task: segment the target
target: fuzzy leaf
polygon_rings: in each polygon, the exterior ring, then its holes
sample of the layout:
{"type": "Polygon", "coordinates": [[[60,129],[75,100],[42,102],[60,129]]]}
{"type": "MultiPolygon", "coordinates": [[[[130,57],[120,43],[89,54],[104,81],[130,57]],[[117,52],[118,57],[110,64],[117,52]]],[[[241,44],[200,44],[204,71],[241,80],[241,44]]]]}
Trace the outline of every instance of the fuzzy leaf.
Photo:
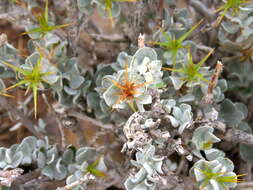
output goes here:
{"type": "Polygon", "coordinates": [[[219,114],[219,117],[223,119],[229,125],[233,126],[237,126],[244,118],[244,113],[238,109],[234,103],[230,100],[228,99],[226,99],[222,102],[219,114]]]}

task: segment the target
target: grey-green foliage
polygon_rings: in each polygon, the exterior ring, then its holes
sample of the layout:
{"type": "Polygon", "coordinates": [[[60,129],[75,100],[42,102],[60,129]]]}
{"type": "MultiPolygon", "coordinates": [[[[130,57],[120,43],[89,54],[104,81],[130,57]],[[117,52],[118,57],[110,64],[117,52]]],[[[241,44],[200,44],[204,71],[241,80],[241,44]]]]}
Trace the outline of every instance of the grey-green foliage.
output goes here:
{"type": "Polygon", "coordinates": [[[76,58],[70,58],[65,62],[58,66],[59,69],[62,74],[60,79],[55,88],[54,88],[58,96],[58,99],[59,103],[63,105],[68,107],[71,106],[78,104],[79,99],[84,96],[86,95],[87,91],[91,84],[91,81],[87,80],[85,80],[85,78],[78,67],[77,60],[76,58]]]}
{"type": "MultiPolygon", "coordinates": [[[[178,98],[180,102],[194,102],[198,105],[200,101],[207,92],[208,86],[208,81],[213,73],[208,67],[204,66],[200,68],[199,72],[207,81],[202,80],[199,78],[195,81],[187,81],[187,73],[177,72],[173,72],[170,75],[168,71],[165,72],[163,80],[168,83],[168,92],[169,93],[165,94],[171,98],[178,98]],[[173,91],[175,90],[186,89],[182,87],[187,87],[186,92],[179,97],[173,91]],[[169,88],[171,82],[172,86],[173,84],[174,89],[169,88]]],[[[183,9],[176,9],[175,14],[171,15],[165,11],[165,17],[163,29],[172,39],[173,42],[173,35],[177,39],[190,30],[190,28],[192,23],[188,15],[187,10],[183,9]]],[[[174,69],[180,69],[184,68],[189,65],[189,60],[187,56],[186,56],[188,48],[188,51],[191,46],[191,53],[194,58],[196,51],[197,47],[194,42],[188,40],[184,40],[182,44],[184,48],[180,48],[177,53],[176,62],[173,66],[174,69]]],[[[226,80],[219,80],[218,83],[213,92],[214,98],[213,97],[214,102],[221,102],[224,98],[224,93],[227,89],[227,84],[226,80]]],[[[161,58],[166,64],[171,65],[173,64],[173,50],[169,51],[165,49],[163,50],[159,49],[158,51],[161,58]]],[[[152,37],[157,40],[159,37],[161,42],[166,42],[167,40],[164,34],[160,30],[152,37]]]]}
{"type": "Polygon", "coordinates": [[[112,5],[111,10],[111,16],[106,6],[106,1],[104,0],[78,0],[78,5],[79,11],[84,12],[87,14],[92,14],[95,5],[96,6],[97,6],[99,14],[103,17],[106,18],[114,17],[118,17],[120,14],[121,9],[120,6],[120,2],[114,1],[113,0],[111,1],[112,5]]]}
{"type": "Polygon", "coordinates": [[[247,108],[244,104],[240,103],[234,103],[230,100],[228,99],[226,99],[221,103],[219,113],[219,118],[223,120],[227,124],[231,127],[237,127],[241,122],[247,115],[247,108]]]}
{"type": "MultiPolygon", "coordinates": [[[[75,174],[70,175],[66,180],[66,184],[69,185],[78,181],[82,180],[84,182],[74,187],[73,190],[85,190],[86,185],[87,184],[85,183],[89,181],[84,181],[83,179],[85,175],[86,173],[87,175],[87,169],[89,165],[89,164],[86,162],[90,160],[81,159],[83,163],[79,163],[81,164],[75,167],[79,169],[73,173],[75,174]]],[[[107,168],[104,162],[104,158],[102,157],[99,161],[99,162],[95,169],[100,171],[102,172],[106,172],[107,170],[107,168]]],[[[90,152],[87,152],[81,156],[89,158],[93,156],[89,155],[86,154],[90,152]]]]}
{"type": "Polygon", "coordinates": [[[23,157],[23,153],[21,152],[16,152],[17,146],[18,145],[13,145],[8,149],[4,148],[0,148],[0,153],[2,160],[1,158],[0,164],[0,168],[4,169],[15,168],[22,162],[23,157]]]}
{"type": "Polygon", "coordinates": [[[36,41],[36,43],[32,42],[29,43],[28,46],[31,52],[35,50],[37,46],[42,47],[43,52],[50,57],[51,61],[57,63],[57,67],[60,74],[59,80],[53,85],[53,89],[56,93],[58,98],[59,103],[67,107],[72,106],[80,102],[80,99],[84,96],[86,96],[87,91],[91,84],[91,80],[86,80],[84,74],[80,70],[77,58],[73,57],[68,59],[66,48],[67,42],[62,40],[57,36],[51,33],[49,33],[44,36],[44,38],[36,41]]]}
{"type": "Polygon", "coordinates": [[[94,0],[94,1],[96,4],[98,8],[98,11],[101,16],[105,18],[110,18],[110,17],[114,18],[119,16],[121,11],[120,2],[114,1],[112,0],[111,3],[112,1],[111,13],[109,13],[107,9],[105,0],[94,0]]]}
{"type": "MultiPolygon", "coordinates": [[[[246,103],[248,98],[252,95],[253,91],[253,84],[252,86],[253,80],[253,75],[250,74],[248,74],[253,72],[253,67],[252,63],[248,62],[240,63],[231,61],[231,62],[228,63],[228,68],[230,72],[229,74],[230,80],[228,80],[228,90],[229,92],[236,91],[241,101],[246,103]]],[[[253,53],[253,48],[252,50],[252,55],[253,53]]]]}
{"type": "Polygon", "coordinates": [[[163,75],[162,67],[162,63],[158,58],[157,54],[154,49],[148,47],[144,47],[137,50],[135,54],[133,56],[133,61],[131,65],[130,66],[131,71],[144,77],[148,87],[151,88],[160,88],[165,86],[165,85],[162,79],[163,75]]]}
{"type": "MultiPolygon", "coordinates": [[[[170,79],[171,79],[175,89],[178,90],[184,85],[189,88],[192,89],[194,86],[201,85],[207,86],[207,82],[202,80],[199,77],[197,80],[193,81],[188,81],[188,77],[189,77],[187,73],[185,73],[175,72],[177,73],[173,73],[171,77],[170,75],[170,79]]],[[[209,67],[201,67],[198,72],[202,74],[202,75],[206,80],[211,77],[211,72],[209,71],[209,67]]],[[[189,63],[189,62],[188,58],[184,58],[186,59],[180,63],[182,64],[177,68],[183,68],[188,67],[189,63]]]]}
{"type": "MultiPolygon", "coordinates": [[[[188,14],[188,13],[187,9],[182,8],[184,9],[176,9],[173,15],[170,15],[169,11],[165,9],[165,17],[163,25],[163,29],[165,33],[171,37],[171,39],[177,39],[187,32],[191,27],[192,23],[192,21],[188,14]]],[[[173,52],[171,51],[159,51],[159,55],[164,62],[169,65],[173,65],[173,52]]],[[[166,42],[167,40],[161,30],[159,30],[153,34],[153,40],[155,41],[166,42]]],[[[187,52],[185,48],[181,48],[177,53],[176,60],[179,63],[184,61],[185,57],[185,55],[187,52]]],[[[193,41],[189,40],[183,40],[182,45],[186,47],[191,47],[191,48],[195,53],[196,49],[196,45],[193,41]]]]}
{"type": "MultiPolygon", "coordinates": [[[[217,102],[221,102],[225,97],[224,93],[227,91],[228,87],[227,81],[224,79],[219,79],[216,86],[213,91],[213,101],[219,103],[217,102]]],[[[201,85],[201,97],[203,97],[207,92],[208,88],[208,84],[206,83],[203,85],[201,85]]],[[[198,97],[197,96],[198,93],[196,91],[192,94],[197,94],[194,96],[198,97]]],[[[196,99],[197,100],[201,100],[197,98],[196,99]]]]}
{"type": "MultiPolygon", "coordinates": [[[[181,89],[183,87],[187,87],[186,91],[182,96],[178,98],[179,102],[195,102],[197,106],[203,97],[207,92],[210,79],[214,71],[213,70],[209,70],[209,67],[201,67],[199,71],[200,74],[204,77],[205,77],[206,81],[200,79],[200,78],[195,81],[188,81],[187,78],[188,77],[186,74],[177,72],[176,73],[172,73],[169,77],[175,90],[177,91],[181,89]]],[[[227,89],[227,81],[224,79],[219,79],[213,91],[213,101],[215,102],[219,102],[223,100],[225,96],[224,93],[227,89]]],[[[188,65],[187,60],[177,65],[179,69],[183,68],[188,65]]]]}
{"type": "Polygon", "coordinates": [[[167,100],[162,100],[162,104],[168,115],[165,117],[168,117],[173,127],[178,127],[178,131],[181,135],[186,127],[187,128],[192,125],[193,119],[193,115],[191,106],[187,104],[183,103],[178,106],[176,106],[176,101],[172,99],[165,99],[167,100]]]}
{"type": "Polygon", "coordinates": [[[221,44],[221,50],[233,56],[223,58],[224,63],[227,63],[227,67],[229,72],[228,91],[237,91],[237,93],[241,99],[241,100],[246,102],[247,98],[252,94],[253,90],[252,86],[253,78],[249,73],[253,72],[253,67],[251,63],[253,59],[253,50],[252,45],[253,41],[252,37],[253,33],[252,27],[253,19],[253,10],[252,9],[245,11],[240,11],[239,15],[233,17],[229,17],[221,23],[221,26],[219,30],[218,37],[221,44]]]}
{"type": "MultiPolygon", "coordinates": [[[[165,16],[163,26],[165,29],[165,31],[170,31],[174,34],[178,36],[175,37],[178,37],[185,33],[188,29],[190,29],[192,22],[191,18],[189,17],[187,9],[176,9],[174,14],[172,15],[171,16],[168,10],[165,10],[165,16]]],[[[158,30],[155,34],[154,32],[154,37],[155,39],[160,36],[161,33],[158,30]]]]}
{"type": "MultiPolygon", "coordinates": [[[[125,64],[129,64],[133,58],[133,56],[129,55],[125,52],[121,52],[118,56],[116,62],[109,65],[105,65],[101,64],[98,65],[97,70],[94,76],[94,81],[96,92],[92,91],[88,92],[86,100],[89,107],[93,109],[97,118],[104,122],[109,122],[113,121],[120,125],[125,122],[127,118],[122,117],[118,111],[116,112],[112,110],[103,97],[103,94],[110,86],[112,84],[104,79],[114,74],[120,72],[125,72],[125,64]]],[[[132,70],[131,68],[131,72],[136,75],[140,75],[143,80],[151,81],[149,87],[154,88],[158,88],[164,86],[164,84],[160,77],[164,74],[161,70],[161,62],[158,61],[156,52],[150,48],[142,48],[135,53],[135,59],[133,64],[136,69],[132,70]]],[[[113,94],[114,99],[116,100],[117,96],[116,94],[113,94]]],[[[128,106],[127,109],[120,111],[129,111],[128,106]]],[[[112,98],[109,95],[108,99],[112,98]]],[[[130,69],[128,67],[128,72],[130,69]]],[[[130,113],[127,114],[130,115],[130,113]]]]}
{"type": "Polygon", "coordinates": [[[101,82],[102,87],[96,89],[102,94],[102,96],[108,106],[113,108],[126,109],[131,104],[135,104],[131,106],[137,106],[139,111],[144,111],[143,105],[152,103],[152,97],[148,93],[148,88],[158,88],[164,86],[162,79],[163,73],[161,70],[162,64],[157,58],[157,53],[151,48],[145,47],[140,49],[132,56],[125,56],[125,59],[119,63],[119,67],[123,67],[126,69],[119,70],[113,75],[107,75],[103,77],[102,84],[101,82]],[[125,91],[121,86],[123,86],[127,89],[125,91]]]}
{"type": "MultiPolygon", "coordinates": [[[[37,103],[37,90],[44,90],[45,88],[49,88],[55,83],[56,83],[59,78],[57,70],[57,68],[49,62],[49,60],[43,56],[40,52],[34,52],[28,57],[24,60],[24,64],[22,61],[19,67],[14,65],[12,64],[14,63],[1,62],[6,66],[4,67],[9,67],[16,71],[17,73],[17,80],[21,80],[9,88],[11,88],[19,86],[23,86],[27,89],[27,93],[32,87],[35,103],[37,103]]],[[[36,104],[35,107],[36,109],[36,104]]]]}
{"type": "Polygon", "coordinates": [[[61,63],[66,61],[67,59],[67,51],[66,47],[67,45],[67,41],[65,40],[60,39],[58,36],[52,33],[47,33],[43,38],[35,40],[34,39],[30,39],[27,44],[27,47],[30,53],[32,53],[36,51],[39,51],[44,54],[52,61],[60,64],[61,63]]]}
{"type": "MultiPolygon", "coordinates": [[[[234,188],[237,186],[237,180],[238,176],[233,172],[234,168],[233,162],[227,158],[225,158],[225,153],[220,150],[212,147],[214,143],[220,142],[220,139],[213,134],[214,130],[211,126],[204,125],[199,127],[194,131],[192,139],[192,143],[195,148],[196,149],[192,151],[198,158],[199,156],[200,160],[196,162],[190,170],[190,174],[193,175],[198,183],[198,188],[205,190],[220,190],[234,188]],[[199,152],[203,150],[205,157],[199,152]]],[[[242,111],[243,105],[238,105],[239,108],[240,106],[242,111]]]]}
{"type": "Polygon", "coordinates": [[[222,190],[231,188],[235,188],[237,186],[236,179],[237,181],[237,177],[236,175],[233,171],[234,169],[234,165],[232,161],[227,158],[222,157],[218,157],[218,158],[212,161],[207,161],[202,159],[195,163],[190,172],[191,174],[195,176],[197,182],[200,189],[207,190],[222,190]]]}
{"type": "Polygon", "coordinates": [[[242,45],[247,45],[253,42],[251,36],[253,33],[251,26],[251,25],[253,21],[253,17],[252,15],[253,9],[252,9],[248,11],[244,11],[240,12],[240,14],[235,17],[228,17],[227,20],[222,22],[221,25],[222,26],[219,31],[218,36],[219,39],[222,44],[227,45],[227,46],[226,50],[230,51],[230,52],[234,50],[239,47],[244,48],[249,46],[242,47],[242,45]],[[235,40],[232,41],[228,34],[235,34],[239,32],[241,32],[241,35],[237,36],[235,40]]]}
{"type": "Polygon", "coordinates": [[[28,48],[30,52],[38,51],[43,52],[46,56],[50,58],[50,62],[57,63],[58,72],[59,74],[59,79],[52,87],[55,93],[57,94],[58,102],[64,106],[69,107],[80,103],[81,99],[85,97],[88,89],[91,85],[91,80],[86,80],[84,74],[80,70],[78,65],[78,61],[76,57],[68,58],[66,48],[67,42],[62,40],[57,36],[51,33],[48,33],[41,39],[34,41],[29,41],[28,48]]]}
{"type": "Polygon", "coordinates": [[[93,5],[92,7],[93,0],[77,0],[77,4],[80,11],[83,12],[87,13],[88,14],[92,14],[93,10],[93,5]]]}
{"type": "MultiPolygon", "coordinates": [[[[48,85],[52,85],[57,82],[58,78],[59,80],[58,70],[55,66],[51,64],[49,60],[43,57],[41,59],[41,56],[39,52],[35,52],[25,59],[25,64],[20,64],[20,68],[25,70],[28,71],[32,71],[34,67],[38,64],[38,63],[40,59],[40,72],[43,73],[50,73],[50,74],[43,76],[42,79],[48,85]]],[[[40,89],[44,89],[44,87],[40,86],[40,89]]],[[[22,76],[20,76],[18,77],[22,78],[22,76]]],[[[28,85],[27,83],[26,85],[28,85]]]]}
{"type": "MultiPolygon", "coordinates": [[[[112,113],[109,107],[104,100],[97,91],[96,91],[93,90],[88,92],[86,97],[87,105],[90,109],[94,110],[95,117],[102,121],[102,122],[107,123],[112,121],[112,115],[118,114],[116,113],[112,113]]],[[[98,90],[102,82],[102,78],[106,75],[112,74],[114,71],[111,66],[112,65],[105,65],[102,64],[98,65],[96,73],[94,75],[94,83],[98,90]]],[[[117,118],[117,123],[121,123],[119,115],[117,118]]]]}
{"type": "Polygon", "coordinates": [[[158,174],[163,174],[162,167],[164,157],[157,157],[155,154],[155,147],[152,145],[148,145],[136,153],[136,160],[131,160],[131,162],[134,166],[138,168],[138,172],[137,173],[133,175],[128,177],[128,178],[125,182],[125,186],[127,190],[154,190],[156,186],[156,181],[155,176],[158,174]]]}
{"type": "Polygon", "coordinates": [[[1,43],[0,50],[0,56],[3,61],[10,62],[16,60],[18,52],[18,50],[6,41],[6,43],[5,41],[2,45],[1,43]]]}
{"type": "MultiPolygon", "coordinates": [[[[46,34],[51,33],[57,29],[68,26],[66,25],[55,25],[56,19],[55,15],[51,13],[50,8],[48,7],[46,7],[46,0],[45,3],[43,7],[42,14],[38,15],[35,15],[35,18],[36,22],[31,22],[27,23],[24,27],[26,31],[25,33],[22,33],[22,35],[26,34],[27,35],[33,40],[39,40],[43,38],[46,34]],[[47,13],[46,11],[47,9],[47,13]]],[[[31,0],[22,0],[22,3],[26,3],[27,7],[28,10],[31,11],[41,6],[38,2],[31,0]]],[[[50,0],[48,1],[50,4],[50,0]]]]}
{"type": "Polygon", "coordinates": [[[83,173],[89,164],[89,162],[94,161],[96,155],[98,155],[96,149],[89,147],[83,147],[76,150],[72,145],[68,147],[62,152],[55,146],[49,145],[49,144],[47,139],[43,140],[37,139],[34,137],[30,136],[23,139],[23,141],[19,144],[12,145],[10,148],[0,148],[0,155],[1,159],[0,164],[0,169],[5,170],[12,168],[22,167],[24,165],[29,165],[34,163],[41,169],[41,173],[51,179],[61,180],[74,173],[83,173]]]}
{"type": "Polygon", "coordinates": [[[203,159],[205,159],[204,158],[200,152],[201,151],[203,151],[205,155],[206,158],[211,161],[211,160],[215,160],[218,157],[224,157],[225,155],[225,153],[219,149],[213,148],[213,144],[216,143],[220,142],[221,140],[213,134],[214,130],[211,126],[204,125],[199,127],[194,131],[192,139],[193,148],[195,148],[192,151],[198,158],[203,159]]]}
{"type": "MultiPolygon", "coordinates": [[[[151,112],[150,107],[155,108],[160,107],[163,112],[162,116],[170,122],[169,126],[162,126],[164,121],[160,122],[158,118],[148,118],[135,129],[130,128],[133,123],[129,122],[129,131],[133,131],[131,139],[127,137],[129,141],[136,136],[142,146],[128,148],[133,148],[137,151],[135,160],[130,161],[136,170],[125,181],[126,190],[154,190],[161,176],[166,175],[162,169],[163,164],[168,168],[171,163],[169,159],[156,155],[156,146],[165,147],[168,139],[176,133],[181,138],[175,141],[184,153],[188,151],[181,146],[183,131],[194,124],[194,117],[195,107],[184,103],[188,102],[198,104],[207,91],[208,83],[200,80],[193,83],[185,80],[185,74],[175,72],[171,73],[162,71],[162,63],[172,65],[173,56],[171,51],[155,50],[149,47],[139,48],[133,56],[123,52],[119,54],[116,62],[108,65],[98,64],[95,74],[91,76],[80,69],[77,57],[67,57],[67,41],[61,39],[52,33],[48,33],[43,38],[29,41],[28,46],[31,56],[24,60],[17,59],[17,50],[7,43],[0,47],[0,56],[3,60],[30,70],[30,62],[35,63],[39,54],[43,54],[45,58],[43,65],[45,71],[58,72],[56,76],[50,79],[54,84],[52,89],[57,95],[59,103],[68,107],[80,106],[83,110],[94,113],[95,117],[103,122],[124,123],[132,112],[130,107],[142,112],[151,112]],[[124,89],[120,88],[126,81],[138,86],[133,93],[133,97],[120,97],[124,89]],[[169,96],[161,96],[161,100],[151,96],[151,90],[156,90],[159,95],[166,90],[169,96]],[[154,138],[148,133],[151,131],[158,136],[154,138]],[[151,102],[156,99],[160,100],[156,102],[151,102]],[[121,118],[120,113],[126,116],[121,118]],[[133,106],[130,100],[134,100],[133,106]],[[117,109],[112,111],[111,107],[117,109]],[[187,87],[185,92],[183,87],[187,87]],[[157,107],[152,104],[157,103],[157,107]]],[[[56,147],[48,144],[47,140],[38,140],[34,137],[27,137],[20,144],[14,145],[9,148],[0,148],[0,168],[4,170],[36,163],[42,174],[52,179],[60,180],[67,177],[66,183],[68,185],[82,179],[85,175],[90,164],[98,154],[94,148],[84,147],[77,150],[72,146],[67,147],[63,152],[56,147]]],[[[199,184],[205,190],[219,190],[236,186],[235,182],[236,176],[233,172],[234,167],[232,162],[224,157],[225,153],[218,149],[213,148],[213,144],[221,140],[214,135],[214,129],[208,125],[197,127],[192,136],[192,153],[201,160],[195,163],[191,171],[199,184]],[[231,182],[223,183],[223,181],[229,178],[231,182]],[[208,172],[212,174],[210,178],[208,172]]],[[[218,37],[221,43],[229,47],[227,51],[237,56],[231,63],[225,60],[228,65],[229,75],[232,79],[228,86],[231,91],[241,86],[246,88],[250,86],[253,81],[252,75],[247,74],[253,69],[249,62],[252,58],[252,54],[243,60],[239,51],[246,47],[252,50],[252,12],[248,11],[236,17],[229,17],[221,23],[218,37]],[[238,61],[247,63],[245,67],[238,65],[238,61]],[[231,40],[231,35],[235,35],[235,40],[231,40]],[[243,34],[237,36],[238,31],[243,34]]],[[[247,114],[245,107],[242,103],[234,103],[228,99],[224,100],[224,93],[227,88],[226,80],[219,80],[214,90],[214,103],[223,101],[219,106],[219,119],[223,121],[229,126],[251,133],[249,125],[243,121],[247,114]]],[[[173,38],[178,38],[191,29],[192,22],[186,9],[177,9],[172,16],[165,9],[164,31],[173,38]]],[[[106,17],[117,17],[120,13],[120,3],[113,0],[112,15],[108,15],[104,0],[77,0],[79,11],[88,14],[92,14],[94,5],[96,5],[100,14],[106,17]]],[[[196,47],[193,41],[184,40],[182,43],[183,47],[177,53],[175,69],[184,67],[188,62],[186,55],[186,49],[191,46],[191,51],[194,56],[196,47]]],[[[252,164],[252,148],[245,145],[240,145],[240,152],[243,159],[252,164]]],[[[0,77],[3,78],[16,76],[1,64],[0,69],[0,77]]],[[[208,79],[213,73],[206,66],[198,71],[208,79]]],[[[152,37],[156,40],[165,41],[164,35],[159,31],[152,37]]],[[[103,159],[100,159],[97,169],[104,172],[106,168],[103,159]]],[[[74,190],[85,189],[85,184],[77,186],[74,190]]],[[[5,87],[1,80],[1,90],[5,87]]],[[[252,92],[252,88],[249,90],[246,97],[252,92]]],[[[39,125],[43,128],[44,124],[40,121],[39,125]]],[[[30,8],[36,5],[29,3],[30,8]]],[[[33,38],[37,36],[29,35],[33,38]]]]}
{"type": "MultiPolygon", "coordinates": [[[[253,147],[248,145],[242,144],[240,144],[240,154],[242,159],[246,161],[250,164],[253,165],[253,147]]],[[[240,130],[241,130],[250,134],[252,134],[252,126],[250,125],[246,122],[241,122],[237,128],[240,130]]]]}
{"type": "MultiPolygon", "coordinates": [[[[0,63],[1,61],[10,62],[14,64],[14,65],[18,65],[18,59],[19,61],[17,54],[18,56],[18,50],[12,46],[12,45],[7,42],[6,42],[0,46],[0,63]]],[[[5,78],[14,77],[15,75],[13,71],[9,68],[6,67],[2,64],[0,64],[0,76],[1,78],[5,78]]]]}
{"type": "Polygon", "coordinates": [[[192,141],[198,150],[206,150],[211,149],[214,143],[220,142],[220,139],[218,138],[213,134],[214,130],[212,127],[208,126],[202,126],[195,129],[195,130],[193,134],[192,141]]]}
{"type": "MultiPolygon", "coordinates": [[[[174,89],[170,88],[167,90],[169,91],[164,94],[168,95],[176,100],[181,103],[193,103],[198,106],[202,99],[204,95],[206,95],[208,88],[208,83],[201,82],[201,85],[194,86],[190,88],[184,93],[180,96],[175,96],[176,93],[178,88],[171,83],[174,87],[172,88],[174,89]]],[[[227,81],[224,79],[219,79],[217,85],[213,91],[213,101],[219,103],[217,102],[221,102],[225,97],[224,92],[226,92],[228,87],[227,81]]],[[[180,82],[180,80],[175,81],[176,82],[178,81],[179,83],[175,83],[176,85],[181,83],[180,82]]],[[[172,77],[174,76],[170,76],[170,78],[172,77]]]]}

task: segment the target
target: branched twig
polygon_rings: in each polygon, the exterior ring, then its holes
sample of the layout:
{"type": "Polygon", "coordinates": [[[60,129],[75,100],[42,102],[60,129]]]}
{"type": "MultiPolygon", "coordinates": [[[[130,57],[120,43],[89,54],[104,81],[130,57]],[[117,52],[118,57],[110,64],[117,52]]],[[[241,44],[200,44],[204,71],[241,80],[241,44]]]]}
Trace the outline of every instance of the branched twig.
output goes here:
{"type": "Polygon", "coordinates": [[[113,130],[114,126],[110,124],[104,124],[101,122],[97,120],[87,116],[81,113],[73,111],[70,111],[68,114],[68,115],[73,116],[79,119],[87,121],[99,127],[106,129],[113,130]]]}
{"type": "Polygon", "coordinates": [[[253,189],[253,181],[249,181],[247,182],[243,182],[238,184],[237,187],[238,190],[241,190],[246,189],[244,190],[249,189],[253,189]]]}
{"type": "Polygon", "coordinates": [[[2,171],[0,169],[0,187],[1,185],[10,187],[15,179],[17,179],[24,171],[23,169],[19,168],[14,168],[14,169],[2,171]]]}
{"type": "Polygon", "coordinates": [[[30,24],[32,22],[36,22],[36,21],[33,16],[28,10],[28,9],[17,7],[16,6],[15,11],[0,14],[0,19],[6,20],[10,22],[11,22],[17,26],[24,26],[30,24]]]}
{"type": "Polygon", "coordinates": [[[190,5],[199,13],[203,16],[207,18],[210,21],[212,21],[215,16],[216,15],[212,13],[209,8],[208,8],[200,1],[194,0],[190,0],[190,5]]]}
{"type": "Polygon", "coordinates": [[[55,189],[60,186],[63,186],[65,184],[65,180],[51,180],[47,177],[41,177],[30,181],[23,185],[24,187],[24,189],[39,190],[51,189],[55,189]]]}
{"type": "Polygon", "coordinates": [[[206,52],[209,52],[213,49],[211,47],[201,44],[197,44],[197,49],[199,49],[206,52]]]}
{"type": "Polygon", "coordinates": [[[49,109],[53,116],[55,118],[58,125],[59,130],[61,135],[61,141],[63,149],[65,146],[66,148],[66,136],[63,128],[62,123],[59,118],[51,104],[49,103],[47,99],[45,94],[43,92],[42,96],[49,109]]]}
{"type": "Polygon", "coordinates": [[[17,106],[12,103],[13,102],[6,100],[8,99],[0,95],[0,106],[4,108],[13,115],[18,116],[20,122],[35,136],[39,138],[43,138],[42,134],[36,131],[34,127],[35,125],[31,120],[16,108],[17,106]]]}
{"type": "Polygon", "coordinates": [[[245,144],[251,146],[253,146],[253,134],[250,134],[240,130],[234,129],[229,129],[228,131],[227,129],[225,136],[223,136],[223,139],[230,142],[240,143],[245,144]]]}
{"type": "Polygon", "coordinates": [[[110,35],[96,34],[88,34],[96,41],[109,42],[113,43],[128,42],[129,40],[124,36],[117,34],[110,35]]]}
{"type": "Polygon", "coordinates": [[[26,174],[20,176],[15,179],[12,185],[15,186],[22,185],[20,184],[25,184],[27,182],[37,178],[41,175],[41,173],[40,169],[36,169],[36,170],[30,172],[26,174]]]}
{"type": "MultiPolygon", "coordinates": [[[[89,18],[85,13],[82,13],[82,15],[79,15],[80,12],[77,5],[77,0],[69,0],[67,4],[68,8],[68,10],[67,10],[70,14],[71,22],[74,23],[71,28],[70,26],[68,29],[68,40],[70,47],[70,51],[74,56],[78,56],[80,50],[78,42],[79,42],[81,29],[83,28],[82,26],[88,22],[89,18]]],[[[82,51],[84,51],[83,49],[82,51]]]]}
{"type": "Polygon", "coordinates": [[[185,169],[186,161],[185,157],[183,156],[181,156],[181,159],[178,167],[175,174],[178,175],[180,175],[181,171],[185,169]]]}
{"type": "Polygon", "coordinates": [[[247,120],[249,121],[253,120],[253,95],[252,93],[251,98],[250,96],[248,103],[249,101],[248,106],[248,113],[247,120]]]}

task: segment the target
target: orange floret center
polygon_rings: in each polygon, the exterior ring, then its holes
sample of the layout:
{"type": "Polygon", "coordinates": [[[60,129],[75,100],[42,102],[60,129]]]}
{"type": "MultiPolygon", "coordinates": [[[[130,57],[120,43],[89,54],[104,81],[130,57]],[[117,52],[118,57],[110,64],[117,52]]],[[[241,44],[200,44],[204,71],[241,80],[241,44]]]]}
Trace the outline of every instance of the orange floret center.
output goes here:
{"type": "Polygon", "coordinates": [[[116,93],[115,95],[119,96],[119,97],[115,104],[113,105],[115,105],[123,101],[131,101],[136,97],[134,96],[141,93],[138,89],[145,86],[147,84],[146,82],[144,83],[136,84],[133,80],[132,82],[129,78],[128,68],[126,64],[125,68],[125,70],[124,79],[122,83],[121,83],[112,79],[107,78],[116,86],[116,87],[120,89],[120,92],[116,93]]]}

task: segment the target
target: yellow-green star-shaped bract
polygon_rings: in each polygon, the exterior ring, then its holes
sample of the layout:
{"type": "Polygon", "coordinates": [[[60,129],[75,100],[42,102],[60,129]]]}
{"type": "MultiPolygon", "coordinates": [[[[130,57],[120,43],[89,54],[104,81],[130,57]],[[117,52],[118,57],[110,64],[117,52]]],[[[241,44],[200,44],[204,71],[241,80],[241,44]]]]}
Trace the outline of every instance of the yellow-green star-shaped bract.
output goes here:
{"type": "Polygon", "coordinates": [[[228,11],[232,10],[233,14],[236,14],[239,10],[240,6],[250,3],[253,3],[253,1],[251,0],[227,0],[226,2],[217,9],[216,8],[216,12],[220,12],[220,15],[218,19],[217,20],[216,25],[219,25],[221,21],[222,21],[224,17],[227,13],[228,11]]]}
{"type": "Polygon", "coordinates": [[[105,10],[108,14],[110,21],[111,19],[111,23],[113,26],[113,17],[112,12],[113,2],[135,2],[139,0],[106,0],[104,1],[105,9],[105,10]]]}
{"type": "Polygon", "coordinates": [[[62,28],[70,25],[71,24],[66,24],[54,26],[50,25],[48,19],[48,0],[46,0],[45,10],[43,14],[37,16],[38,24],[39,22],[39,27],[37,28],[35,28],[23,33],[20,34],[22,35],[36,33],[42,33],[43,36],[47,33],[56,29],[62,28]]]}
{"type": "Polygon", "coordinates": [[[3,64],[11,68],[23,76],[23,79],[17,83],[9,87],[4,89],[5,90],[9,90],[19,86],[26,85],[27,87],[26,94],[32,88],[34,100],[34,111],[35,117],[36,119],[37,111],[37,104],[38,90],[40,86],[41,86],[43,82],[46,83],[50,84],[49,82],[43,79],[43,77],[53,74],[52,72],[41,72],[41,61],[42,57],[41,56],[38,60],[37,64],[34,66],[33,67],[31,63],[32,69],[33,70],[27,70],[16,66],[6,62],[0,62],[3,64]]]}
{"type": "Polygon", "coordinates": [[[172,59],[174,66],[176,62],[176,57],[179,50],[183,48],[187,48],[184,44],[183,46],[183,41],[201,24],[203,20],[203,19],[196,24],[188,31],[180,37],[177,40],[173,35],[172,39],[166,32],[162,31],[163,34],[167,41],[163,42],[153,42],[154,45],[158,45],[165,49],[166,50],[172,52],[172,59]]]}
{"type": "Polygon", "coordinates": [[[224,183],[239,183],[243,181],[244,180],[237,178],[239,177],[246,176],[246,174],[241,174],[233,176],[224,176],[229,172],[218,172],[214,173],[210,167],[209,169],[207,165],[205,165],[205,169],[201,170],[202,169],[197,168],[206,178],[200,187],[200,190],[203,190],[210,182],[210,180],[214,180],[218,182],[221,186],[222,185],[225,190],[228,189],[227,187],[222,184],[224,183]]]}
{"type": "Polygon", "coordinates": [[[104,174],[104,172],[97,169],[95,168],[98,166],[100,159],[100,158],[94,161],[94,162],[89,165],[88,166],[86,170],[88,172],[98,177],[105,177],[107,176],[105,172],[104,174]]]}
{"type": "Polygon", "coordinates": [[[213,53],[214,49],[212,49],[199,63],[195,64],[193,62],[192,56],[189,51],[188,56],[188,64],[184,65],[183,67],[178,69],[170,68],[165,68],[163,69],[171,71],[181,73],[186,76],[185,77],[181,79],[188,82],[195,82],[199,80],[199,79],[205,82],[208,82],[208,80],[204,78],[203,74],[199,72],[201,67],[212,53],[213,53]]]}

